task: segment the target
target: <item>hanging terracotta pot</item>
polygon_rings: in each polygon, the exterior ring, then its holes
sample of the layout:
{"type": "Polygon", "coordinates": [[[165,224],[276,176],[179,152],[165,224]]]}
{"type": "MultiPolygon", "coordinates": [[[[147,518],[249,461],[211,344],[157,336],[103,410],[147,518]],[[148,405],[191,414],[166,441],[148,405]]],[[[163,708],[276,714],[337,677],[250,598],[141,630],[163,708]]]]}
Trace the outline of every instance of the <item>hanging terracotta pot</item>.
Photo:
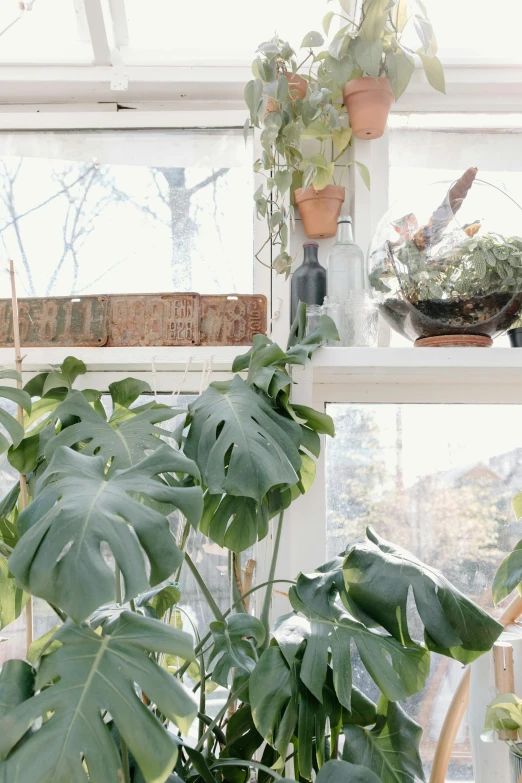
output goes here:
{"type": "Polygon", "coordinates": [[[337,222],[345,196],[345,187],[334,185],[328,185],[324,189],[317,191],[311,186],[304,191],[300,188],[296,190],[294,195],[295,203],[298,207],[306,234],[310,238],[325,238],[335,236],[337,231],[337,222]]]}
{"type": "MultiPolygon", "coordinates": [[[[293,75],[291,71],[284,71],[278,78],[286,78],[288,82],[288,85],[291,97],[294,101],[296,98],[303,100],[306,96],[308,83],[304,78],[297,74],[293,75]]],[[[269,96],[267,103],[267,107],[266,114],[273,112],[276,109],[278,105],[275,99],[269,96]]]]}
{"type": "Polygon", "coordinates": [[[350,81],[343,87],[343,100],[348,112],[351,127],[354,134],[357,138],[368,140],[379,138],[383,135],[394,97],[389,79],[385,77],[373,78],[369,76],[364,76],[350,81]]]}

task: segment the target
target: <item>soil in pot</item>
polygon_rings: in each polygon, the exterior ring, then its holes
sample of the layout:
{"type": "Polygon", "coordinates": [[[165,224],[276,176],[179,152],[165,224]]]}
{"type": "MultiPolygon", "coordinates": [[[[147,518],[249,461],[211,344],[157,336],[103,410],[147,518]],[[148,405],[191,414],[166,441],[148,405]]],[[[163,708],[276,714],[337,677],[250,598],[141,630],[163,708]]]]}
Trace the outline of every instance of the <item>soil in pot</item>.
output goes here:
{"type": "Polygon", "coordinates": [[[522,304],[522,294],[515,294],[507,292],[498,292],[486,296],[462,297],[450,299],[435,299],[412,303],[405,299],[390,298],[379,305],[380,312],[393,328],[409,340],[446,335],[483,335],[493,338],[506,330],[514,320],[522,304]]]}
{"type": "Polygon", "coordinates": [[[374,79],[369,76],[363,76],[349,81],[343,89],[343,100],[348,112],[351,127],[355,136],[361,139],[369,140],[381,137],[385,130],[391,106],[394,101],[394,96],[389,79],[385,77],[374,79]]]}
{"type": "Polygon", "coordinates": [[[329,185],[322,190],[317,191],[311,186],[304,191],[300,188],[296,190],[294,195],[295,203],[298,207],[303,222],[303,226],[308,237],[314,239],[332,237],[336,235],[337,229],[337,222],[345,196],[345,188],[335,185],[329,185]]]}

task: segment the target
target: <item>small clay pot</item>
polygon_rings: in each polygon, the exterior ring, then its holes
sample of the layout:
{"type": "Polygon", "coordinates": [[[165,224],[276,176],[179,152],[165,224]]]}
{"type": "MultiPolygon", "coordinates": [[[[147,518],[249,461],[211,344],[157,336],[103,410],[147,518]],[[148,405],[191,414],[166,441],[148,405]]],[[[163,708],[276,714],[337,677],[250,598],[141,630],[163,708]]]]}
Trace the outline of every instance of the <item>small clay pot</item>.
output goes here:
{"type": "Polygon", "coordinates": [[[390,109],[394,100],[394,96],[389,79],[385,77],[374,79],[369,76],[363,76],[349,81],[343,88],[343,100],[348,112],[351,127],[354,134],[357,138],[369,140],[381,137],[385,130],[390,109]]]}
{"type": "MultiPolygon", "coordinates": [[[[308,84],[306,80],[301,76],[297,74],[293,75],[291,71],[285,71],[279,78],[283,77],[287,79],[291,98],[295,101],[297,99],[303,99],[306,97],[308,84]]],[[[275,99],[270,96],[267,102],[267,109],[266,113],[272,113],[277,107],[277,103],[275,99]]]]}
{"type": "Polygon", "coordinates": [[[522,348],[522,327],[518,327],[507,330],[507,332],[509,339],[511,347],[522,348]]]}
{"type": "Polygon", "coordinates": [[[294,195],[295,203],[298,207],[303,222],[303,226],[308,237],[313,239],[332,237],[337,234],[337,222],[345,196],[345,188],[335,185],[327,185],[323,190],[315,190],[312,185],[304,191],[300,188],[296,190],[294,195]]]}

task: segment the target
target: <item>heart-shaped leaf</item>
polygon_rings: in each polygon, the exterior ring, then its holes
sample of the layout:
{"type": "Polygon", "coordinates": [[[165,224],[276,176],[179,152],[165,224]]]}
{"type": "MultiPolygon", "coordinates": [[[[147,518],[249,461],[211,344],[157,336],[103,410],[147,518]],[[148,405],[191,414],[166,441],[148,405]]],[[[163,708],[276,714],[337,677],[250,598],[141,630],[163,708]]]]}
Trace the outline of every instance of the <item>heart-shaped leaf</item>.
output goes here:
{"type": "Polygon", "coordinates": [[[168,486],[156,478],[160,473],[179,472],[198,478],[200,474],[193,462],[165,444],[131,468],[106,475],[104,457],[86,456],[65,447],[57,449],[49,466],[37,483],[35,499],[18,518],[18,526],[22,535],[9,561],[9,568],[20,584],[31,593],[63,608],[70,617],[80,622],[101,605],[115,600],[115,577],[113,567],[106,562],[101,551],[101,542],[106,542],[124,577],[126,601],[148,588],[168,578],[181,563],[182,557],[165,516],[140,502],[135,496],[139,493],[156,501],[169,503],[178,508],[194,524],[198,523],[202,508],[202,493],[199,487],[168,486]],[[147,554],[150,566],[150,576],[145,566],[143,551],[147,554]]]}
{"type": "Polygon", "coordinates": [[[209,624],[214,639],[214,643],[209,659],[209,666],[212,673],[212,680],[226,688],[230,687],[232,678],[231,673],[234,669],[233,678],[237,685],[251,674],[258,660],[256,647],[263,643],[265,636],[265,630],[263,624],[257,619],[248,614],[242,613],[229,616],[224,622],[218,621],[209,624]]]}
{"type": "Polygon", "coordinates": [[[36,690],[40,692],[21,703],[0,719],[0,757],[7,760],[0,767],[5,767],[7,780],[37,780],[41,783],[85,783],[85,762],[91,783],[120,783],[123,779],[120,756],[109,728],[102,718],[104,711],[108,712],[137,762],[147,783],[164,780],[172,770],[177,756],[177,744],[158,719],[146,708],[141,699],[142,692],[157,705],[163,714],[186,733],[197,711],[195,699],[189,691],[150,657],[150,652],[174,654],[189,660],[193,659],[192,641],[189,635],[158,621],[148,619],[126,611],[114,622],[105,626],[103,635],[98,635],[86,626],[64,625],[54,637],[61,642],[61,647],[43,658],[37,675],[36,690]],[[20,748],[17,744],[31,726],[33,731],[20,748]],[[53,715],[37,728],[40,718],[49,713],[53,715]]]}
{"type": "Polygon", "coordinates": [[[316,783],[379,783],[380,779],[374,773],[366,767],[352,764],[342,760],[330,760],[320,770],[316,779],[316,783]]]}

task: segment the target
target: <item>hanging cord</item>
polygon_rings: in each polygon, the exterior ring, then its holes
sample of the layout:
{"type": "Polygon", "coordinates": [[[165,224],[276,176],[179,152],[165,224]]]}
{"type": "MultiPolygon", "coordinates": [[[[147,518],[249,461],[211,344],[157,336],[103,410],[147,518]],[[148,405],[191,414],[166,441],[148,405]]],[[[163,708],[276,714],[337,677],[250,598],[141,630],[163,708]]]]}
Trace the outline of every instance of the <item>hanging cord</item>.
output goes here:
{"type": "Polygon", "coordinates": [[[186,380],[192,362],[195,356],[190,355],[186,364],[183,374],[179,383],[173,391],[172,393],[173,401],[173,405],[177,404],[178,399],[180,395],[186,380]]]}
{"type": "Polygon", "coordinates": [[[151,362],[152,368],[151,373],[152,371],[152,382],[153,392],[155,400],[157,400],[157,377],[156,379],[157,374],[155,362],[157,355],[153,355],[151,362]]]}

